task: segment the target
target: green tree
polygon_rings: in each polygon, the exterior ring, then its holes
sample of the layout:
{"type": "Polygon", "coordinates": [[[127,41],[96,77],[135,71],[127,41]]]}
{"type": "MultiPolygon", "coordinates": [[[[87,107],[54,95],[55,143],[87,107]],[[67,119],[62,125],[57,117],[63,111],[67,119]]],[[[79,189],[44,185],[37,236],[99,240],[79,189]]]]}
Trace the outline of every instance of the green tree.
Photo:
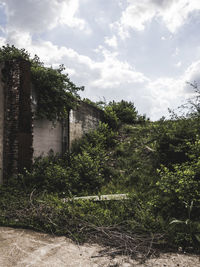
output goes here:
{"type": "Polygon", "coordinates": [[[122,100],[119,102],[117,102],[113,101],[108,104],[110,105],[108,105],[117,116],[119,120],[123,123],[136,123],[137,121],[138,112],[136,110],[133,103],[131,102],[129,102],[122,100]]]}

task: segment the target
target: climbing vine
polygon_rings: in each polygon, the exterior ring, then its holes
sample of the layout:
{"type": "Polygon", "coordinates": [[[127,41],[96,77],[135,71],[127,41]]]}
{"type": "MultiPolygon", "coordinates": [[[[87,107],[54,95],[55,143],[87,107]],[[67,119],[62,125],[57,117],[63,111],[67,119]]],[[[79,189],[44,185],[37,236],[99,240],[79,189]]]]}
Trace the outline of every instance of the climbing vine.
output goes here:
{"type": "Polygon", "coordinates": [[[78,87],[72,82],[67,74],[63,73],[65,69],[64,65],[60,65],[56,70],[51,67],[45,67],[36,54],[32,59],[28,52],[24,49],[19,49],[14,46],[7,45],[0,48],[0,61],[21,60],[26,60],[30,62],[31,66],[32,81],[36,92],[37,107],[35,112],[36,118],[46,118],[52,121],[59,120],[65,118],[69,110],[74,107],[77,103],[77,99],[81,98],[77,95],[80,90],[84,90],[84,87],[78,87]]]}

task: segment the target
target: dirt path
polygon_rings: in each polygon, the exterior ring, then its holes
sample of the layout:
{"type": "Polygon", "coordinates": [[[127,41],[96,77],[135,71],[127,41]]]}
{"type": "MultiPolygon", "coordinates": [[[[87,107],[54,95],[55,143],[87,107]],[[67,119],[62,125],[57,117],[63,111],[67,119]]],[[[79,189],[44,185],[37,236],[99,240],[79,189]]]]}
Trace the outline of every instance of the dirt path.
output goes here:
{"type": "Polygon", "coordinates": [[[0,267],[119,267],[130,267],[134,266],[141,267],[200,267],[200,262],[198,256],[176,254],[167,254],[161,255],[161,257],[157,259],[149,259],[144,265],[124,257],[117,257],[113,259],[107,256],[102,257],[99,253],[102,248],[96,245],[83,245],[79,246],[75,244],[70,240],[64,237],[57,237],[28,230],[8,228],[9,227],[0,227],[0,267]]]}

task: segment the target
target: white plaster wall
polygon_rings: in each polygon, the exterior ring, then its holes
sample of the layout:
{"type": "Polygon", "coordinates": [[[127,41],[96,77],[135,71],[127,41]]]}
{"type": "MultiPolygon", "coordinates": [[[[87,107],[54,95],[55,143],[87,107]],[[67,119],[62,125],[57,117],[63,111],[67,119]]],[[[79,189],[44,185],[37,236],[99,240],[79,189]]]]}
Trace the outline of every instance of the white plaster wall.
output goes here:
{"type": "Polygon", "coordinates": [[[36,120],[34,121],[33,134],[33,157],[37,157],[41,155],[47,155],[50,150],[53,150],[54,153],[62,153],[62,127],[61,123],[57,122],[54,126],[51,121],[45,120],[36,120]]]}
{"type": "Polygon", "coordinates": [[[70,148],[72,144],[76,139],[77,139],[81,138],[83,134],[82,123],[81,121],[76,120],[76,112],[72,110],[70,111],[69,122],[70,122],[69,135],[70,139],[69,137],[70,148]]]}
{"type": "Polygon", "coordinates": [[[73,142],[77,139],[81,138],[85,133],[87,133],[93,129],[97,128],[99,124],[99,119],[96,117],[86,112],[88,111],[83,109],[80,112],[79,110],[77,111],[71,110],[70,113],[69,120],[70,124],[70,128],[69,137],[70,135],[69,141],[70,147],[72,146],[73,142]]]}
{"type": "Polygon", "coordinates": [[[3,180],[3,142],[4,126],[4,98],[3,87],[2,76],[2,72],[3,64],[0,64],[0,184],[2,184],[3,180]]]}

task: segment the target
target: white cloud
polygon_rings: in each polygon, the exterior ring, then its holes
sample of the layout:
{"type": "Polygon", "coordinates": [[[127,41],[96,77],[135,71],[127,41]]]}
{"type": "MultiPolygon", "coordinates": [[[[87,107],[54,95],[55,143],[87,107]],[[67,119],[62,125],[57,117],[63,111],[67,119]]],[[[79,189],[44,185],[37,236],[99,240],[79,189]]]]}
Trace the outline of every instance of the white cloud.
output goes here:
{"type": "Polygon", "coordinates": [[[32,44],[32,38],[30,34],[31,33],[21,31],[11,30],[10,31],[6,31],[7,36],[6,41],[6,42],[10,44],[14,44],[17,47],[22,48],[26,48],[28,49],[32,44]]]}
{"type": "Polygon", "coordinates": [[[84,20],[76,17],[76,14],[79,8],[79,0],[68,0],[68,3],[66,3],[66,0],[62,2],[62,8],[58,19],[58,23],[63,24],[65,24],[71,27],[77,27],[82,30],[84,29],[86,25],[84,20]]]}
{"type": "Polygon", "coordinates": [[[180,61],[178,62],[174,65],[178,68],[180,68],[182,66],[182,62],[180,61]]]}
{"type": "Polygon", "coordinates": [[[89,67],[87,68],[92,68],[92,67],[94,63],[89,57],[82,55],[78,54],[76,51],[71,48],[63,47],[65,46],[59,47],[57,46],[48,41],[39,41],[41,42],[33,43],[28,47],[28,51],[30,51],[32,55],[37,54],[38,54],[41,59],[41,60],[45,62],[45,64],[57,64],[66,63],[66,67],[73,68],[73,64],[74,65],[78,66],[80,63],[81,67],[83,65],[89,67]]]}
{"type": "Polygon", "coordinates": [[[162,16],[165,23],[168,29],[173,33],[186,22],[187,19],[191,12],[192,12],[196,10],[200,10],[200,2],[197,0],[181,0],[177,1],[173,1],[171,5],[168,8],[161,11],[160,16],[162,16]]]}
{"type": "Polygon", "coordinates": [[[148,91],[150,91],[152,96],[151,103],[152,103],[152,107],[150,111],[150,115],[152,119],[158,119],[161,114],[165,116],[169,115],[168,114],[168,108],[174,109],[183,104],[185,100],[185,96],[183,88],[185,83],[184,82],[181,78],[176,80],[171,78],[166,77],[162,77],[151,81],[148,85],[148,91]]]}
{"type": "MultiPolygon", "coordinates": [[[[200,84],[200,60],[199,60],[195,62],[194,62],[186,69],[184,77],[185,82],[193,83],[196,82],[199,86],[200,84]]],[[[185,84],[185,89],[187,93],[193,93],[191,86],[187,84],[185,84]]]]}
{"type": "Polygon", "coordinates": [[[150,101],[152,105],[149,113],[152,119],[158,119],[161,113],[165,116],[168,115],[167,108],[174,109],[186,103],[188,99],[195,95],[194,91],[190,85],[187,82],[193,83],[194,81],[200,84],[200,60],[195,62],[194,62],[186,69],[182,75],[180,75],[178,79],[163,77],[149,82],[147,86],[149,93],[152,97],[150,101]]]}
{"type": "Polygon", "coordinates": [[[140,1],[128,0],[128,5],[124,12],[123,12],[118,24],[119,35],[123,37],[123,31],[125,34],[125,36],[129,36],[127,34],[128,29],[131,28],[140,31],[144,30],[147,24],[151,22],[154,18],[158,19],[162,19],[162,20],[170,32],[174,33],[179,28],[184,24],[185,24],[190,14],[194,11],[200,10],[200,1],[196,0],[176,0],[178,1],[170,0],[146,0],[140,1]]]}
{"type": "Polygon", "coordinates": [[[125,39],[130,37],[129,31],[127,26],[123,25],[121,22],[117,21],[115,22],[110,24],[109,26],[112,31],[116,31],[118,35],[119,35],[122,40],[126,40],[125,39]]]}
{"type": "Polygon", "coordinates": [[[56,27],[56,26],[64,24],[70,27],[76,27],[81,30],[86,29],[86,24],[84,20],[77,17],[76,15],[79,8],[79,0],[41,0],[43,1],[35,0],[25,0],[21,1],[11,0],[0,0],[0,2],[4,4],[7,17],[7,27],[9,31],[14,30],[30,32],[42,32],[56,27]]]}
{"type": "MultiPolygon", "coordinates": [[[[95,61],[87,56],[78,54],[77,52],[69,48],[56,46],[49,42],[39,42],[41,43],[31,45],[28,50],[33,54],[37,53],[44,62],[49,65],[52,64],[56,67],[61,63],[65,64],[67,68],[67,72],[71,75],[71,78],[76,84],[85,86],[85,92],[81,95],[96,101],[105,96],[108,101],[115,99],[117,101],[124,99],[132,101],[138,100],[138,105],[142,111],[142,104],[139,99],[143,99],[143,93],[144,89],[149,80],[144,74],[136,70],[125,61],[120,61],[117,57],[117,53],[112,53],[102,48],[97,52],[102,53],[103,60],[99,61],[95,61]]],[[[146,108],[150,104],[146,103],[146,108]]],[[[146,113],[148,110],[144,109],[146,113]]]]}
{"type": "Polygon", "coordinates": [[[37,53],[40,57],[47,65],[52,63],[57,64],[61,62],[66,64],[68,68],[75,70],[72,74],[76,79],[79,79],[79,83],[84,83],[84,85],[91,87],[99,88],[99,90],[103,89],[115,88],[116,86],[120,86],[124,84],[131,84],[135,83],[140,84],[146,83],[148,80],[145,75],[137,71],[126,62],[123,62],[117,59],[117,53],[112,53],[102,48],[100,50],[103,56],[103,60],[99,62],[94,61],[90,57],[83,55],[78,54],[77,52],[72,49],[64,47],[58,47],[49,42],[42,42],[27,49],[33,54],[37,53]]]}
{"type": "Polygon", "coordinates": [[[199,60],[189,65],[182,75],[181,75],[176,79],[164,77],[150,81],[148,85],[149,91],[153,97],[151,101],[153,104],[150,113],[151,118],[157,119],[160,114],[167,115],[167,109],[168,107],[172,109],[176,108],[181,105],[186,103],[188,99],[195,95],[193,88],[187,82],[192,83],[196,82],[199,86],[200,82],[200,60],[199,60]]]}
{"type": "Polygon", "coordinates": [[[171,55],[174,57],[179,55],[180,51],[181,50],[177,47],[176,46],[174,53],[171,55]]]}
{"type": "Polygon", "coordinates": [[[102,52],[104,56],[104,60],[101,62],[97,62],[95,63],[95,67],[99,70],[101,74],[98,80],[93,81],[91,85],[96,87],[105,88],[114,88],[123,84],[140,83],[144,83],[148,81],[144,74],[134,70],[135,69],[126,62],[123,62],[117,59],[117,54],[115,53],[111,53],[106,50],[103,50],[102,52]]]}
{"type": "Polygon", "coordinates": [[[116,48],[117,48],[117,39],[115,35],[114,34],[111,38],[107,37],[105,37],[105,43],[111,47],[116,48]]]}
{"type": "Polygon", "coordinates": [[[6,39],[4,37],[0,37],[0,47],[6,45],[6,39]]]}
{"type": "Polygon", "coordinates": [[[156,9],[154,7],[150,2],[151,1],[137,1],[139,2],[133,1],[127,1],[129,2],[129,6],[126,9],[122,14],[121,21],[120,21],[123,26],[128,27],[134,28],[138,30],[144,30],[145,26],[146,23],[151,20],[156,13],[156,9]]]}

